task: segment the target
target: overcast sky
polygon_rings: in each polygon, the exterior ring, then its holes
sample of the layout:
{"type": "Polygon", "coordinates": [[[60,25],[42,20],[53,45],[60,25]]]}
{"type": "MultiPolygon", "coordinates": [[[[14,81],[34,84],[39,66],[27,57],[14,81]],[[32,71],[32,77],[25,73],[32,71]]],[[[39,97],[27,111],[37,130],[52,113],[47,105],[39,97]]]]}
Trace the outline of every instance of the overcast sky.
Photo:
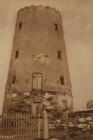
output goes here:
{"type": "Polygon", "coordinates": [[[55,7],[56,9],[61,11],[63,23],[65,42],[67,51],[69,67],[70,74],[72,86],[72,91],[74,99],[74,110],[81,110],[86,108],[86,102],[91,99],[93,99],[93,0],[0,0],[0,100],[0,111],[2,108],[5,86],[7,78],[8,71],[11,53],[12,44],[13,40],[14,30],[17,12],[20,8],[22,8],[26,6],[35,5],[47,5],[51,7],[55,7]]]}

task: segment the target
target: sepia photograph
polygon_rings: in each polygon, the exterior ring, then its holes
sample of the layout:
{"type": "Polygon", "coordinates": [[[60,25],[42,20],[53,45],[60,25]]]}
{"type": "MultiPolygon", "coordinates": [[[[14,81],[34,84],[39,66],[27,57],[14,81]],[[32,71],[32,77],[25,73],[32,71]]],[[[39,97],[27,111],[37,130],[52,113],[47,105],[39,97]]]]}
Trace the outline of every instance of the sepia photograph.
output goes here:
{"type": "Polygon", "coordinates": [[[93,9],[93,0],[15,0],[0,0],[0,140],[93,140],[93,71],[93,15],[92,17],[93,9]]]}

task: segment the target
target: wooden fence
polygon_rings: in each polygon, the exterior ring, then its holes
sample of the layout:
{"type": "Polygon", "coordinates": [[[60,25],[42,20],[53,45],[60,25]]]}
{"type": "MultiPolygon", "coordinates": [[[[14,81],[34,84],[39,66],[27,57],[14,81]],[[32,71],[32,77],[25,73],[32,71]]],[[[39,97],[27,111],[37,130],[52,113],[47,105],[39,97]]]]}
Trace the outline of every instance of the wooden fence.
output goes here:
{"type": "MultiPolygon", "coordinates": [[[[44,121],[44,116],[42,117],[35,116],[37,117],[35,117],[30,114],[31,113],[26,114],[16,113],[17,114],[11,113],[4,113],[1,118],[0,121],[0,140],[35,140],[39,139],[39,140],[44,138],[44,121]]],[[[64,127],[64,129],[62,126],[59,128],[49,130],[49,139],[51,139],[55,138],[59,140],[84,140],[93,140],[93,110],[91,111],[81,111],[69,113],[69,114],[65,116],[64,127]]]]}
{"type": "Polygon", "coordinates": [[[22,114],[16,113],[18,114],[10,113],[4,113],[1,118],[0,123],[0,140],[33,140],[38,138],[42,138],[43,123],[42,122],[43,119],[39,117],[34,117],[30,115],[32,114],[22,114]]]}

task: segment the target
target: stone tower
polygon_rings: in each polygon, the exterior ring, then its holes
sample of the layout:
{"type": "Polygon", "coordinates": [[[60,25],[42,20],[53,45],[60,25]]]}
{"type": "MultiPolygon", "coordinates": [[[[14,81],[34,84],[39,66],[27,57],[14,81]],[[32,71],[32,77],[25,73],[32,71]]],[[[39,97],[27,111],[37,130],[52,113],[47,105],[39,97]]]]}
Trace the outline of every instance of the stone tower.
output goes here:
{"type": "Polygon", "coordinates": [[[43,101],[42,101],[45,109],[48,110],[54,109],[52,103],[57,102],[54,104],[58,104],[62,111],[66,110],[67,109],[72,110],[72,97],[71,84],[70,80],[67,60],[66,51],[64,40],[64,37],[61,17],[60,12],[53,8],[40,6],[33,6],[29,7],[22,8],[18,13],[15,27],[15,31],[14,38],[12,52],[10,64],[6,88],[4,101],[3,112],[12,111],[19,112],[24,111],[29,112],[31,108],[33,98],[37,98],[37,96],[41,96],[43,97],[43,101]]]}

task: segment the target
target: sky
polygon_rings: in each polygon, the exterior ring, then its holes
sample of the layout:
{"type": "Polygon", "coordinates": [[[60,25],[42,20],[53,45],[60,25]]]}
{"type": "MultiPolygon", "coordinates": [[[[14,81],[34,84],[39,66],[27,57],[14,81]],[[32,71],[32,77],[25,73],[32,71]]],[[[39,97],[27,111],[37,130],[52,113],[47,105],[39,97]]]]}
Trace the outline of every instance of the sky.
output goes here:
{"type": "Polygon", "coordinates": [[[0,112],[1,112],[3,104],[4,95],[8,72],[11,54],[15,25],[18,10],[26,6],[35,5],[43,5],[53,7],[60,11],[62,16],[62,22],[64,30],[64,35],[66,48],[67,52],[68,60],[70,75],[72,86],[72,90],[74,105],[74,110],[81,110],[86,109],[86,105],[87,101],[93,99],[93,0],[0,0],[0,112]]]}

